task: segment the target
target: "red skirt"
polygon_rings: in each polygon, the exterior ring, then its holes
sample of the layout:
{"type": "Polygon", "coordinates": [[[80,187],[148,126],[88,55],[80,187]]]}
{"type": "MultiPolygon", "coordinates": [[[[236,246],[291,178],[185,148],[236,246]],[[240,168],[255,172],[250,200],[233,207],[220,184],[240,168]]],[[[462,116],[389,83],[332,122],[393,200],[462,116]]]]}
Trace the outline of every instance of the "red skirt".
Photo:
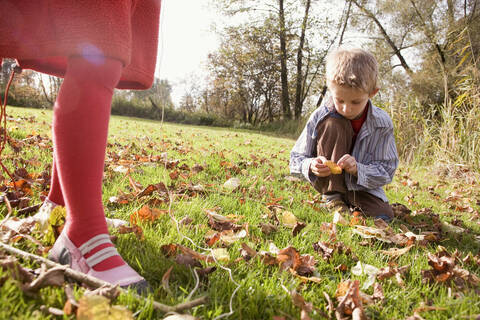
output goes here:
{"type": "Polygon", "coordinates": [[[157,52],[160,6],[161,0],[13,0],[1,0],[0,5],[0,57],[17,59],[21,67],[60,77],[64,76],[69,56],[81,56],[87,59],[92,59],[92,63],[100,63],[103,57],[113,58],[122,61],[124,67],[121,79],[117,87],[121,89],[148,89],[153,84],[157,52]]]}

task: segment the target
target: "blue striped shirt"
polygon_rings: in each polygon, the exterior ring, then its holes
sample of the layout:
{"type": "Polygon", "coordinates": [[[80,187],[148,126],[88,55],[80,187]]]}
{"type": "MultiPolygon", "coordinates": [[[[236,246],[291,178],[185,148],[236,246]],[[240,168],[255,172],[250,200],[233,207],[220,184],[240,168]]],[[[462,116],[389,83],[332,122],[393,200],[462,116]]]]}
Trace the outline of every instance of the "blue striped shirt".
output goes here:
{"type": "MultiPolygon", "coordinates": [[[[383,110],[374,106],[370,101],[367,116],[367,117],[358,134],[351,155],[357,160],[357,176],[351,175],[345,172],[345,182],[348,190],[352,191],[355,190],[366,191],[388,203],[388,200],[382,187],[392,181],[394,174],[399,162],[393,131],[393,124],[388,114],[383,110]]],[[[302,177],[312,183],[318,178],[309,171],[311,162],[317,155],[317,125],[328,115],[329,111],[325,104],[314,111],[310,117],[304,129],[290,153],[290,171],[292,175],[302,177]]]]}

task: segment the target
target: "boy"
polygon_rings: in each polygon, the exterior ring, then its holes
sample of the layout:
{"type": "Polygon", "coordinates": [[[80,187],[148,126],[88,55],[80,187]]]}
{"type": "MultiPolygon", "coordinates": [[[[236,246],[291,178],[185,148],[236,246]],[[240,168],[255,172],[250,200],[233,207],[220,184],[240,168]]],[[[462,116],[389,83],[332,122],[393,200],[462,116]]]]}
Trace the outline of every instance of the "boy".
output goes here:
{"type": "Polygon", "coordinates": [[[376,59],[369,53],[360,49],[338,49],[327,56],[326,71],[327,85],[331,96],[326,103],[313,112],[291,152],[290,159],[290,170],[292,174],[303,176],[327,200],[327,208],[344,213],[350,213],[350,207],[356,207],[367,216],[379,218],[389,221],[393,218],[393,212],[382,187],[391,182],[399,161],[395,144],[392,121],[386,112],[374,106],[370,100],[378,92],[377,81],[378,69],[376,59]],[[342,170],[342,174],[332,174],[327,160],[335,161],[342,170]]]}

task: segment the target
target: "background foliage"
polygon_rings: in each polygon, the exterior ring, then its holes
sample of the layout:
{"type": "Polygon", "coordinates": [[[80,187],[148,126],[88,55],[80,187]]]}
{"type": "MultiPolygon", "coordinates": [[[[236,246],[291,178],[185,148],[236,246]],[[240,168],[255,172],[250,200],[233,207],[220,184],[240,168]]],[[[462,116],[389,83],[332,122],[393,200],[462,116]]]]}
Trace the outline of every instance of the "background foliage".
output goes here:
{"type": "MultiPolygon", "coordinates": [[[[300,1],[286,0],[269,1],[247,0],[210,0],[211,6],[222,14],[236,18],[228,25],[216,26],[222,42],[218,49],[210,54],[205,87],[197,80],[182,98],[178,106],[174,106],[170,96],[172,87],[168,81],[157,79],[151,89],[143,92],[117,91],[111,111],[115,114],[192,124],[262,129],[297,137],[307,116],[322,102],[326,90],[324,76],[324,60],[327,53],[337,46],[360,46],[373,52],[379,61],[381,90],[374,102],[389,112],[397,129],[397,143],[403,160],[440,158],[478,167],[478,129],[476,125],[480,102],[479,58],[480,44],[479,0],[404,1],[396,0],[348,0],[342,1],[304,0],[300,1]]],[[[49,108],[54,102],[61,80],[25,71],[15,79],[8,101],[12,105],[49,108]]],[[[6,60],[0,78],[4,89],[13,62],[6,60]]]]}

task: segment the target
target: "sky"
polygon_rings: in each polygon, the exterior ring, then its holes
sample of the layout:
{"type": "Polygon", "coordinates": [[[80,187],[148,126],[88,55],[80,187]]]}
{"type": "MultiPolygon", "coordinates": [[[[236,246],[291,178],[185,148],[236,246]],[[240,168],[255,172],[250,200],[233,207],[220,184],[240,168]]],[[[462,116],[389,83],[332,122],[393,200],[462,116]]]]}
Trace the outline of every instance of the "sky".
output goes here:
{"type": "Polygon", "coordinates": [[[204,67],[209,52],[213,52],[218,46],[219,41],[216,35],[211,29],[211,25],[218,19],[216,11],[208,6],[209,0],[163,0],[160,26],[158,54],[156,72],[155,76],[161,79],[167,79],[173,87],[172,94],[172,99],[177,106],[181,97],[185,92],[185,85],[181,84],[183,79],[191,78],[192,74],[196,74],[199,79],[203,79],[204,67]]]}

